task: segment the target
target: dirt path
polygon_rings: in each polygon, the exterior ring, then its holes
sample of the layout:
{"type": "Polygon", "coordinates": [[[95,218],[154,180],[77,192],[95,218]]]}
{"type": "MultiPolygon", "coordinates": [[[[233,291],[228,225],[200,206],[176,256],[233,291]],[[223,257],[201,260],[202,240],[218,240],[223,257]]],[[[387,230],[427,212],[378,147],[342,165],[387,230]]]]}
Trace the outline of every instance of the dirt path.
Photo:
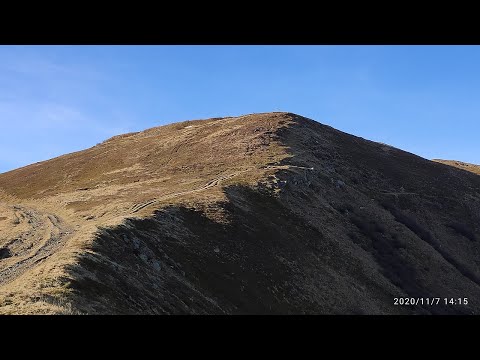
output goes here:
{"type": "MultiPolygon", "coordinates": [[[[145,208],[152,205],[175,197],[203,191],[213,187],[218,186],[221,182],[232,178],[242,173],[252,170],[251,168],[246,170],[239,171],[229,174],[220,176],[210,181],[202,187],[195,189],[187,191],[174,193],[165,195],[161,197],[152,199],[142,203],[138,203],[134,205],[131,209],[131,213],[136,213],[145,208]]],[[[282,165],[276,166],[270,165],[263,168],[271,170],[273,169],[278,170],[282,170],[297,169],[313,171],[315,169],[313,168],[291,165],[282,165]]]]}
{"type": "Polygon", "coordinates": [[[264,169],[286,170],[293,169],[297,169],[308,170],[312,171],[315,169],[312,167],[307,167],[292,165],[267,165],[269,166],[265,166],[264,169]]]}
{"type": "Polygon", "coordinates": [[[1,238],[1,231],[0,234],[0,243],[4,255],[0,259],[0,287],[10,282],[25,272],[43,261],[60,249],[73,232],[60,218],[53,214],[43,213],[31,208],[27,208],[22,206],[12,206],[13,218],[14,218],[12,226],[17,226],[22,229],[17,235],[12,238],[1,238]]]}
{"type": "Polygon", "coordinates": [[[234,177],[240,174],[250,170],[239,171],[234,173],[220,176],[210,181],[202,187],[196,189],[164,195],[164,196],[157,198],[141,203],[135,204],[131,209],[131,213],[136,213],[141,210],[147,207],[160,202],[166,200],[179,196],[185,195],[202,191],[206,190],[213,187],[218,186],[221,182],[234,177]]]}

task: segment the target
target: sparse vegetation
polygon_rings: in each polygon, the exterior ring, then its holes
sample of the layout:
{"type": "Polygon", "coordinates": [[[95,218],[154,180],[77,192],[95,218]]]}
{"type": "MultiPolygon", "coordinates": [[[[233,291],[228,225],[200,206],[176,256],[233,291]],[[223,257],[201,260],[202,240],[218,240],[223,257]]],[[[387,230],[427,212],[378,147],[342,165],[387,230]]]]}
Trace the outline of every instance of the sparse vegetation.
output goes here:
{"type": "Polygon", "coordinates": [[[476,237],[472,230],[466,225],[458,222],[454,222],[447,225],[447,226],[466,238],[473,242],[477,241],[476,240],[476,237]]]}
{"type": "Polygon", "coordinates": [[[347,203],[342,203],[338,205],[334,205],[334,208],[342,214],[344,215],[348,215],[350,213],[354,213],[354,208],[351,204],[347,203]]]}
{"type": "Polygon", "coordinates": [[[366,235],[372,238],[376,238],[378,233],[381,235],[385,233],[386,230],[385,227],[373,219],[366,219],[355,214],[350,217],[351,222],[358,227],[359,230],[366,235]]]}
{"type": "Polygon", "coordinates": [[[423,240],[429,243],[433,243],[434,239],[431,233],[419,224],[415,218],[411,216],[404,213],[396,208],[392,203],[387,201],[384,201],[380,204],[395,217],[395,220],[403,224],[423,240]]]}

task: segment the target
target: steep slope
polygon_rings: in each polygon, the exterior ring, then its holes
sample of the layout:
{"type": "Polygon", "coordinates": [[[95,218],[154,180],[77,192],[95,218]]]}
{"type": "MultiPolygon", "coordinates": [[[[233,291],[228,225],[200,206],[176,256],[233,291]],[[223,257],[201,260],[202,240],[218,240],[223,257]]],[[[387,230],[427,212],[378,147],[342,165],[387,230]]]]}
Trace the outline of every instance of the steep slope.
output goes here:
{"type": "Polygon", "coordinates": [[[93,148],[0,175],[0,313],[158,313],[227,314],[238,313],[427,314],[480,313],[476,299],[480,298],[479,226],[480,222],[480,176],[427,160],[400,150],[353,136],[291,113],[269,113],[237,117],[184,122],[113,138],[93,148]],[[394,297],[441,298],[439,305],[395,306],[394,297]],[[444,298],[469,298],[469,305],[444,305],[444,298]]]}

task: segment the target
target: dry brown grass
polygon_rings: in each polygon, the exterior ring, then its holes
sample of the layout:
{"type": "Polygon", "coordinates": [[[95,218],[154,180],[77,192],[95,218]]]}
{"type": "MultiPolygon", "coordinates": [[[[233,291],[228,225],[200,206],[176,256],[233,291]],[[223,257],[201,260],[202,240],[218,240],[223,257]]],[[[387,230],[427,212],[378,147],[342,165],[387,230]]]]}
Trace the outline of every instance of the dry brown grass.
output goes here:
{"type": "Polygon", "coordinates": [[[435,159],[432,161],[436,162],[451,166],[464,170],[480,175],[480,165],[472,164],[459,161],[451,160],[443,160],[435,159]]]}

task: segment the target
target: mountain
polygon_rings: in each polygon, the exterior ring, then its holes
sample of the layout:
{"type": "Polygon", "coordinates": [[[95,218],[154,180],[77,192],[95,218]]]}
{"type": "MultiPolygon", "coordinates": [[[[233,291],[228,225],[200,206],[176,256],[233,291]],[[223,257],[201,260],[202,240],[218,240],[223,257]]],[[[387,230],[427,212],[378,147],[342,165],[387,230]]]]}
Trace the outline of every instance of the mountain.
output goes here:
{"type": "Polygon", "coordinates": [[[353,136],[295,114],[280,112],[182,122],[115,137],[89,149],[0,174],[0,314],[418,314],[480,314],[480,280],[480,176],[462,169],[429,160],[392,147],[353,136]],[[403,305],[404,298],[415,298],[415,304],[403,305]]]}

